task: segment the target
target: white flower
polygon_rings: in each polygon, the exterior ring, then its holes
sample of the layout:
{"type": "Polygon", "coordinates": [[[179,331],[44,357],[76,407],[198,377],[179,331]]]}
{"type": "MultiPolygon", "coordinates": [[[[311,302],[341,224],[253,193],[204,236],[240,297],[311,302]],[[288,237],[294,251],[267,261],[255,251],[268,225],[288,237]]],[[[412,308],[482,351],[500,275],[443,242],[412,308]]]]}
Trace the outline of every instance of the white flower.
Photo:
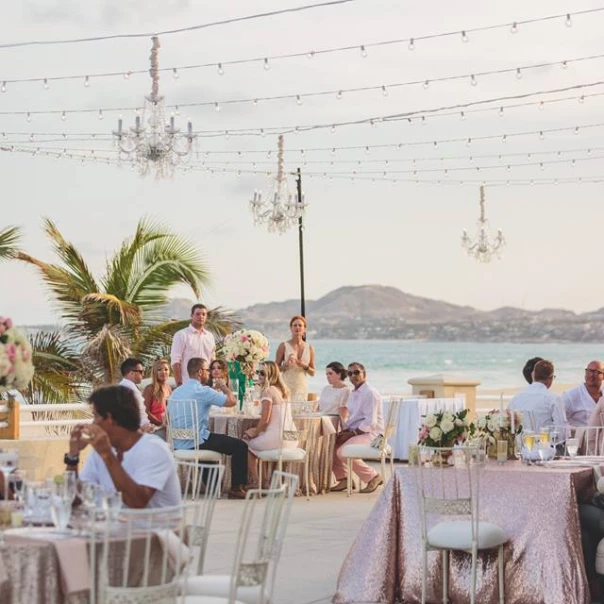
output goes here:
{"type": "Polygon", "coordinates": [[[447,421],[452,422],[454,419],[454,415],[449,411],[445,411],[445,412],[443,415],[443,421],[447,421]]]}
{"type": "Polygon", "coordinates": [[[437,427],[433,427],[430,431],[429,436],[432,440],[436,441],[440,440],[440,439],[442,435],[441,429],[437,427]]]}
{"type": "Polygon", "coordinates": [[[453,421],[447,419],[443,419],[440,426],[443,433],[447,434],[453,430],[455,426],[454,425],[453,421]]]}
{"type": "Polygon", "coordinates": [[[491,419],[489,419],[489,420],[487,423],[487,428],[490,432],[494,432],[496,430],[496,426],[495,422],[491,419]]]}
{"type": "Polygon", "coordinates": [[[435,414],[431,414],[427,416],[425,420],[424,425],[429,428],[433,428],[435,426],[437,422],[435,414]]]}
{"type": "Polygon", "coordinates": [[[480,429],[484,429],[486,425],[486,419],[484,418],[480,418],[477,423],[478,428],[480,429]]]}

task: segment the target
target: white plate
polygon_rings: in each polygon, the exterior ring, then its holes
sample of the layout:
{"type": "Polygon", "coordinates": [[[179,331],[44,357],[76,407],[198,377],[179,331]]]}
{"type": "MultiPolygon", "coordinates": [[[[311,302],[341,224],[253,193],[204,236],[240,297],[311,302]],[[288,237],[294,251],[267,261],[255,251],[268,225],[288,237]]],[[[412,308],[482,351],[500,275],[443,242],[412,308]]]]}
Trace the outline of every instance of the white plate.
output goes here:
{"type": "Polygon", "coordinates": [[[599,465],[601,461],[591,461],[584,459],[561,459],[557,460],[553,460],[544,462],[543,466],[554,468],[566,468],[587,467],[591,467],[599,465]]]}

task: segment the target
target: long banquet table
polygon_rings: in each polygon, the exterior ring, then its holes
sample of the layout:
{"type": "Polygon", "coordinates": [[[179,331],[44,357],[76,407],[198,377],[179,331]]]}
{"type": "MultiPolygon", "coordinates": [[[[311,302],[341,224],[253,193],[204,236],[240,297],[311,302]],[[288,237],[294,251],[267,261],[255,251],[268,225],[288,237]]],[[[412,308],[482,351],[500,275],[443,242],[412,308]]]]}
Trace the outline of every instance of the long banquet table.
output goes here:
{"type": "MultiPolygon", "coordinates": [[[[484,470],[480,485],[480,518],[497,524],[507,532],[509,540],[505,547],[505,604],[590,604],[590,594],[583,561],[578,514],[577,497],[588,490],[593,481],[592,468],[552,469],[537,466],[527,467],[518,462],[509,462],[500,467],[490,463],[484,470]]],[[[397,470],[369,515],[345,560],[340,572],[334,604],[372,603],[407,604],[421,602],[421,540],[418,497],[415,468],[403,467],[397,470]]],[[[476,601],[482,604],[498,603],[497,578],[497,556],[496,551],[479,553],[476,601]]],[[[449,595],[451,604],[461,604],[469,601],[470,570],[470,554],[451,553],[449,595]]],[[[441,559],[439,552],[429,552],[428,603],[442,602],[441,559]]]]}
{"type": "MultiPolygon", "coordinates": [[[[332,462],[335,443],[335,436],[340,427],[340,417],[335,415],[311,414],[296,415],[294,419],[297,429],[301,431],[307,431],[308,439],[298,445],[306,450],[309,457],[309,491],[314,494],[326,493],[330,490],[332,479],[332,462]]],[[[247,429],[256,425],[260,419],[256,416],[217,414],[209,417],[209,427],[210,431],[234,437],[241,438],[247,429]]],[[[293,464],[285,463],[284,467],[286,471],[295,473],[299,475],[299,490],[305,493],[304,464],[293,464]]],[[[225,489],[230,488],[230,462],[228,456],[223,484],[225,489]]]]}

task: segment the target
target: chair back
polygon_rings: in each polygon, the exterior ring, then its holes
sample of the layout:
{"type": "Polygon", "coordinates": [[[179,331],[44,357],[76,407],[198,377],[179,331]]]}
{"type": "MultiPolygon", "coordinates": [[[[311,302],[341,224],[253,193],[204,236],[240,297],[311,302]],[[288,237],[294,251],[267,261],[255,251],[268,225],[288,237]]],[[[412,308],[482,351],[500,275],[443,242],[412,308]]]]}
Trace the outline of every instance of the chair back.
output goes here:
{"type": "Polygon", "coordinates": [[[417,469],[422,540],[427,543],[429,528],[448,517],[463,517],[471,521],[473,543],[477,543],[478,539],[479,497],[478,499],[480,472],[485,463],[484,450],[477,447],[449,448],[421,447],[419,463],[417,469]],[[455,466],[451,467],[449,459],[455,459],[455,466]]]}
{"type": "Polygon", "coordinates": [[[280,555],[285,534],[291,506],[298,482],[297,476],[280,472],[275,472],[271,481],[271,488],[267,490],[249,490],[246,495],[246,499],[231,577],[230,602],[235,602],[238,587],[259,587],[260,592],[259,604],[271,601],[277,563],[280,555]],[[257,534],[257,541],[253,544],[252,533],[253,528],[257,534]]]}
{"type": "Polygon", "coordinates": [[[575,436],[578,440],[579,448],[579,455],[592,456],[604,456],[604,426],[586,426],[576,428],[575,436]]]}
{"type": "Polygon", "coordinates": [[[401,400],[392,396],[390,399],[388,413],[381,445],[381,449],[383,453],[387,453],[389,450],[389,441],[394,439],[398,425],[398,420],[401,400]]]}
{"type": "Polygon", "coordinates": [[[196,517],[199,503],[195,502],[171,507],[143,509],[123,509],[116,522],[98,518],[92,523],[90,541],[91,585],[91,603],[124,604],[158,602],[177,603],[181,578],[191,563],[192,553],[187,544],[191,519],[196,517]],[[98,583],[95,575],[98,571],[98,583]]]}
{"type": "Polygon", "coordinates": [[[179,466],[185,469],[187,476],[187,485],[191,475],[197,477],[197,484],[193,484],[193,495],[197,505],[187,519],[186,532],[186,543],[193,551],[194,558],[197,562],[191,566],[196,568],[195,573],[200,576],[203,572],[208,538],[210,532],[216,501],[220,496],[223,477],[225,466],[221,464],[214,464],[194,462],[180,462],[179,466]]]}
{"type": "Polygon", "coordinates": [[[302,447],[307,441],[310,430],[305,428],[299,428],[304,422],[305,416],[309,417],[306,402],[294,402],[284,401],[283,404],[281,422],[282,420],[282,442],[293,441],[297,441],[299,447],[302,447]]]}
{"type": "Polygon", "coordinates": [[[541,426],[537,426],[537,423],[534,412],[531,410],[525,410],[521,412],[523,417],[523,429],[535,432],[539,430],[541,426]]]}
{"type": "Polygon", "coordinates": [[[192,449],[197,449],[199,444],[200,421],[197,404],[194,399],[185,399],[181,400],[169,399],[166,410],[167,420],[167,441],[173,451],[175,448],[192,449]]]}

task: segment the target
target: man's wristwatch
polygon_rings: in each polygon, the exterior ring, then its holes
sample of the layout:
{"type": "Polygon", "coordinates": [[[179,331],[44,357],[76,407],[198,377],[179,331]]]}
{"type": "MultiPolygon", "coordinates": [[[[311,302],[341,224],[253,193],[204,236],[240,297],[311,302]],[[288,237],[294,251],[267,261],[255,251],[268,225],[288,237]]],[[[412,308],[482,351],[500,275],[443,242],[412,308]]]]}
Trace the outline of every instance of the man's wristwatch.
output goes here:
{"type": "Polygon", "coordinates": [[[64,464],[68,466],[74,467],[78,465],[80,460],[79,455],[79,454],[75,456],[71,456],[68,452],[64,456],[64,464]]]}

